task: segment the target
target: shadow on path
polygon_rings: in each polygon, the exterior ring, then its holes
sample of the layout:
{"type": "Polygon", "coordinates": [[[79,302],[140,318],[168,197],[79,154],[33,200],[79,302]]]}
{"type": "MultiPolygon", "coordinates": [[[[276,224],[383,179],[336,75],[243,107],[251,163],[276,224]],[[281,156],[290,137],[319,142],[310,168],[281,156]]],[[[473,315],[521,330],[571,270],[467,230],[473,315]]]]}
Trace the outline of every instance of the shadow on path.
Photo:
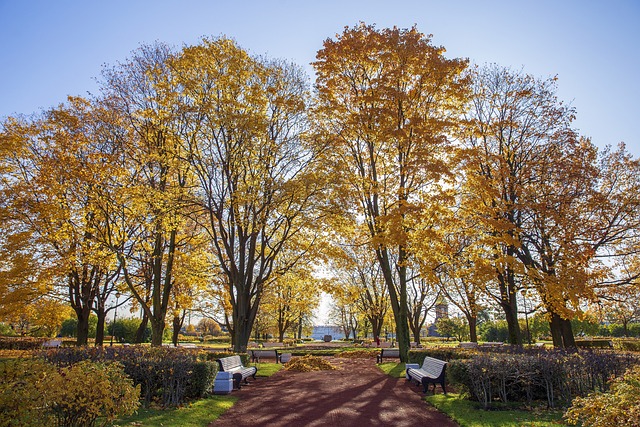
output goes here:
{"type": "Polygon", "coordinates": [[[233,394],[240,398],[233,407],[208,427],[275,426],[416,426],[420,425],[454,427],[459,425],[426,403],[421,388],[407,383],[405,379],[395,379],[381,372],[371,359],[333,359],[332,363],[342,368],[334,371],[305,372],[281,371],[268,378],[259,378],[233,394]]]}

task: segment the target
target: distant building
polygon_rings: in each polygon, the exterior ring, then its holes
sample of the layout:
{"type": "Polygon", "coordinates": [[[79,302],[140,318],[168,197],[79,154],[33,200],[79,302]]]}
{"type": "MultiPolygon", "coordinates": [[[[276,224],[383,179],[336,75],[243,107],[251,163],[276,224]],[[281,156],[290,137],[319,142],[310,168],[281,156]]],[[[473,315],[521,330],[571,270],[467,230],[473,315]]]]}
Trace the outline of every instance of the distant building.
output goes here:
{"type": "Polygon", "coordinates": [[[338,340],[346,338],[341,328],[337,326],[327,325],[320,325],[318,326],[314,326],[312,335],[311,336],[313,339],[322,341],[326,335],[331,335],[333,340],[338,340]]]}
{"type": "Polygon", "coordinates": [[[441,301],[436,304],[435,309],[435,322],[436,322],[441,318],[447,318],[449,317],[448,310],[448,305],[446,301],[441,301]]]}
{"type": "Polygon", "coordinates": [[[428,336],[440,337],[437,331],[436,325],[439,319],[444,318],[449,318],[448,308],[448,304],[445,300],[441,300],[436,304],[435,309],[435,318],[434,323],[428,326],[428,336]]]}

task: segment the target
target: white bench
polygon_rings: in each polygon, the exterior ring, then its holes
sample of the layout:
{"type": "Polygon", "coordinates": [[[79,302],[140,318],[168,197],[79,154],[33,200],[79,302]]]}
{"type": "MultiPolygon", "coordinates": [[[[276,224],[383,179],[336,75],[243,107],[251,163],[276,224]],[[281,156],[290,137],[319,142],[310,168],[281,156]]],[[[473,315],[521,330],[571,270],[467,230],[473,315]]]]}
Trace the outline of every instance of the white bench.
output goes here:
{"type": "Polygon", "coordinates": [[[235,388],[240,389],[242,380],[248,385],[248,377],[252,377],[254,379],[257,372],[257,367],[243,367],[240,356],[235,355],[218,359],[217,360],[220,372],[226,372],[232,374],[234,382],[235,388]]]}
{"type": "Polygon", "coordinates": [[[195,349],[199,347],[195,344],[191,343],[180,343],[179,342],[178,347],[184,348],[195,349]]]}
{"type": "Polygon", "coordinates": [[[53,339],[43,343],[42,346],[44,348],[57,348],[61,347],[62,343],[62,340],[58,339],[53,339]]]}
{"type": "Polygon", "coordinates": [[[478,347],[478,343],[476,342],[460,342],[459,344],[459,348],[472,349],[474,349],[478,347]]]}
{"type": "Polygon", "coordinates": [[[481,344],[480,347],[497,347],[502,346],[505,344],[502,342],[485,342],[481,344]]]}
{"type": "Polygon", "coordinates": [[[436,384],[440,384],[443,390],[444,394],[446,394],[445,381],[445,374],[447,362],[427,356],[426,356],[421,367],[419,368],[409,368],[405,371],[410,384],[413,380],[419,385],[423,385],[423,392],[427,393],[430,384],[434,384],[434,393],[435,395],[436,384]]]}

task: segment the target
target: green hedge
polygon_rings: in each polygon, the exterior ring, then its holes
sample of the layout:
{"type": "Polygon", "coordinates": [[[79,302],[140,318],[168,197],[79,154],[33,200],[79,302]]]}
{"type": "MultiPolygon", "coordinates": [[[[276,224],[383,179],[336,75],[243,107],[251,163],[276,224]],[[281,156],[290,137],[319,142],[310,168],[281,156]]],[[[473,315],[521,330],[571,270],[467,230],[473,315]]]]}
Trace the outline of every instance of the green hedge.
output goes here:
{"type": "Polygon", "coordinates": [[[198,350],[166,347],[129,346],[131,347],[87,347],[65,348],[50,350],[43,352],[44,357],[49,361],[59,366],[71,366],[83,360],[88,360],[97,362],[114,360],[120,362],[124,367],[125,373],[133,380],[134,384],[141,386],[141,396],[146,406],[153,402],[157,402],[163,406],[176,406],[184,403],[186,399],[203,397],[211,391],[217,371],[217,364],[202,356],[198,350]]]}
{"type": "Polygon", "coordinates": [[[577,396],[583,396],[594,391],[606,391],[612,378],[622,375],[627,368],[640,363],[640,357],[631,353],[621,353],[597,351],[584,351],[576,354],[558,350],[548,351],[521,351],[508,353],[479,353],[465,360],[451,360],[447,367],[447,376],[450,383],[456,384],[474,400],[479,401],[486,410],[496,401],[506,402],[515,401],[529,403],[534,400],[547,400],[548,406],[554,407],[558,399],[567,402],[577,396]]]}
{"type": "Polygon", "coordinates": [[[608,339],[591,339],[589,340],[576,340],[576,346],[580,348],[597,348],[602,349],[613,348],[612,341],[608,339]]]}
{"type": "Polygon", "coordinates": [[[640,340],[635,339],[637,340],[615,340],[613,341],[614,347],[615,349],[623,351],[627,351],[640,352],[640,340]]]}
{"type": "Polygon", "coordinates": [[[43,343],[50,339],[36,338],[22,338],[0,337],[0,350],[37,350],[42,348],[43,343]]]}
{"type": "Polygon", "coordinates": [[[435,358],[446,361],[462,359],[467,359],[478,353],[478,351],[474,349],[464,349],[456,347],[436,347],[434,348],[430,348],[410,350],[409,355],[409,363],[417,363],[421,364],[426,356],[435,358]]]}

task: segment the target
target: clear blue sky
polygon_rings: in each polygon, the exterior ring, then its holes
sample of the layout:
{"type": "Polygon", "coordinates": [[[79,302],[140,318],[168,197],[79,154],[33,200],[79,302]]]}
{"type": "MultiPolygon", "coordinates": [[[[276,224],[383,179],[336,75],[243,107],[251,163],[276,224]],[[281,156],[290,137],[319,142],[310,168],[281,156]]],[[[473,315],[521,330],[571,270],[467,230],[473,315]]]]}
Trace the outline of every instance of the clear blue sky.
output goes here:
{"type": "Polygon", "coordinates": [[[64,101],[67,95],[85,95],[96,90],[95,78],[99,76],[102,64],[113,64],[124,59],[141,44],[158,40],[177,46],[197,43],[202,36],[228,35],[250,52],[291,60],[305,67],[311,75],[310,63],[324,40],[361,21],[381,27],[395,26],[406,28],[416,24],[421,32],[433,34],[434,43],[446,47],[448,57],[466,57],[477,63],[495,62],[542,77],[559,76],[559,96],[577,109],[576,127],[599,146],[625,141],[633,154],[640,157],[640,139],[638,135],[640,86],[640,0],[501,0],[414,1],[284,0],[278,1],[132,0],[86,1],[54,0],[0,0],[0,118],[19,113],[29,114],[64,101]]]}

